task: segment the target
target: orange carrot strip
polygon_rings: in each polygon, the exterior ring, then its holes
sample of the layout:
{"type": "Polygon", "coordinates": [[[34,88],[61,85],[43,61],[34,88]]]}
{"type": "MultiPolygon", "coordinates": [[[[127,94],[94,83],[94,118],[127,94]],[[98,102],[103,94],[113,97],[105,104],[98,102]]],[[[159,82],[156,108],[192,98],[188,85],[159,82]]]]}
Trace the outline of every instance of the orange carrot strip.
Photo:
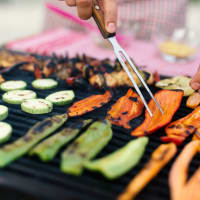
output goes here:
{"type": "Polygon", "coordinates": [[[200,200],[200,194],[199,190],[200,186],[200,168],[198,168],[194,174],[187,183],[182,194],[181,200],[200,200]]]}
{"type": "Polygon", "coordinates": [[[200,141],[192,141],[184,147],[183,151],[180,154],[174,163],[170,171],[169,178],[169,183],[171,196],[171,200],[182,200],[181,197],[184,187],[186,183],[188,167],[191,161],[194,156],[198,151],[200,143],[200,141]]]}
{"type": "Polygon", "coordinates": [[[173,158],[176,153],[177,149],[175,144],[171,143],[167,144],[161,144],[153,153],[150,160],[134,179],[131,181],[125,191],[119,196],[118,200],[130,200],[134,199],[137,194],[153,179],[168,162],[173,158]]]}

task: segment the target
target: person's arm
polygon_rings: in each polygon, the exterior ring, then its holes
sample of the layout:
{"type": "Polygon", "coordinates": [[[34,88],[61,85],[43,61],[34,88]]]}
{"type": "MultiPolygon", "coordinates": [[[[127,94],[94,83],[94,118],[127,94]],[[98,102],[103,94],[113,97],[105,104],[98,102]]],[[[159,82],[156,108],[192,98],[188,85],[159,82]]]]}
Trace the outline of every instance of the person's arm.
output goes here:
{"type": "Polygon", "coordinates": [[[190,85],[194,90],[198,90],[199,94],[200,92],[200,65],[197,72],[190,83],[190,85]]]}
{"type": "MultiPolygon", "coordinates": [[[[117,0],[99,0],[102,1],[104,9],[105,21],[106,28],[108,32],[112,33],[116,31],[117,23],[117,0]]],[[[86,20],[90,18],[92,15],[92,4],[93,0],[65,0],[67,5],[71,7],[77,7],[78,16],[82,19],[86,20]]]]}

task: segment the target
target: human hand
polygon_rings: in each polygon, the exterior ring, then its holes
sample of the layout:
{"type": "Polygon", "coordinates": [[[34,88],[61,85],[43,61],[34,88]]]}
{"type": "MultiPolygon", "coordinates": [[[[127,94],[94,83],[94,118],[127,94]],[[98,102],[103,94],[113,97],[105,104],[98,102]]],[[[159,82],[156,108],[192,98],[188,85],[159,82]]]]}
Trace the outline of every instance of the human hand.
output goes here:
{"type": "Polygon", "coordinates": [[[200,92],[200,65],[197,72],[190,83],[190,86],[193,88],[191,89],[198,90],[199,94],[200,92]]]}
{"type": "MultiPolygon", "coordinates": [[[[117,1],[115,0],[101,0],[103,4],[104,12],[104,18],[106,30],[110,33],[114,33],[116,31],[117,23],[117,1]]],[[[65,0],[67,5],[71,7],[72,7],[76,6],[77,8],[78,16],[82,19],[86,20],[90,18],[92,15],[92,6],[93,0],[65,0]]]]}

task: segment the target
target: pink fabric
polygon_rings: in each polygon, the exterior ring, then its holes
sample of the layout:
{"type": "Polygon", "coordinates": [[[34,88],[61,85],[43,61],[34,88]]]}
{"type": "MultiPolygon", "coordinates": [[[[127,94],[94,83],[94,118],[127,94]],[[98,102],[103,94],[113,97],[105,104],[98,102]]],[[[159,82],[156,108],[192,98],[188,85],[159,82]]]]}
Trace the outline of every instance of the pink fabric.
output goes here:
{"type": "MultiPolygon", "coordinates": [[[[92,39],[90,35],[85,35],[87,34],[72,31],[61,28],[53,31],[47,32],[37,36],[17,41],[12,42],[7,44],[7,47],[14,50],[17,50],[33,52],[41,54],[46,54],[50,55],[54,52],[58,55],[66,55],[67,52],[71,57],[76,56],[77,53],[81,54],[85,53],[89,56],[95,57],[100,59],[109,58],[114,60],[115,58],[112,48],[108,49],[98,47],[92,39]]],[[[159,52],[157,48],[153,42],[149,41],[142,41],[133,39],[128,47],[124,48],[127,52],[139,66],[146,66],[151,72],[158,71],[160,74],[173,76],[176,75],[186,75],[193,76],[195,73],[200,63],[200,51],[195,60],[189,62],[184,64],[177,64],[169,63],[165,61],[160,57],[159,52]]]]}

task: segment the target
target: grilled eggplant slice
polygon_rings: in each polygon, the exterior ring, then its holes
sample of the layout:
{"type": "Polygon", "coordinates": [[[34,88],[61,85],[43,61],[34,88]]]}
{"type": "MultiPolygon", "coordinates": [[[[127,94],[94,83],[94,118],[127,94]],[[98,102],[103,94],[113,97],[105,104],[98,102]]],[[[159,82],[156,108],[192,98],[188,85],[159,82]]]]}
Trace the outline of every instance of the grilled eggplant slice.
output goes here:
{"type": "Polygon", "coordinates": [[[145,119],[143,123],[130,134],[133,136],[142,136],[150,134],[161,128],[167,124],[171,121],[174,114],[175,114],[179,107],[181,103],[183,95],[183,91],[161,90],[162,91],[158,91],[155,95],[155,99],[157,100],[164,112],[164,114],[162,114],[152,99],[148,105],[153,114],[153,117],[150,116],[147,110],[146,109],[145,115],[145,119]]]}
{"type": "Polygon", "coordinates": [[[101,107],[110,101],[111,97],[112,97],[110,91],[106,91],[103,95],[93,95],[80,101],[76,102],[69,108],[68,113],[70,117],[80,116],[101,107]]]}
{"type": "Polygon", "coordinates": [[[62,153],[61,170],[65,173],[67,173],[75,175],[79,175],[82,173],[84,164],[89,160],[96,156],[108,143],[112,137],[112,131],[110,122],[106,120],[102,120],[104,121],[97,121],[90,126],[85,133],[84,133],[77,139],[62,153]]]}
{"type": "Polygon", "coordinates": [[[1,168],[5,167],[10,163],[19,158],[25,154],[35,145],[44,138],[51,134],[52,133],[66,122],[68,118],[67,114],[62,114],[64,115],[56,115],[52,117],[47,118],[44,120],[36,124],[28,131],[26,135],[20,138],[14,142],[10,144],[6,145],[1,148],[0,149],[0,166],[1,168]]]}
{"type": "Polygon", "coordinates": [[[193,112],[182,118],[169,124],[165,129],[167,136],[160,137],[163,142],[173,142],[178,145],[182,144],[183,141],[190,135],[194,133],[196,129],[200,128],[200,106],[199,105],[193,112]]]}
{"type": "Polygon", "coordinates": [[[146,137],[142,137],[131,141],[125,146],[113,153],[105,157],[92,161],[87,162],[85,165],[86,168],[92,171],[98,171],[102,173],[106,178],[111,179],[115,179],[121,176],[134,167],[138,164],[142,157],[144,153],[146,147],[148,143],[148,138],[146,137]]]}
{"type": "Polygon", "coordinates": [[[153,152],[149,161],[144,167],[134,178],[129,184],[125,190],[118,198],[118,200],[130,200],[134,199],[137,194],[157,175],[162,169],[175,155],[177,151],[176,145],[172,143],[168,143],[170,144],[162,144],[153,152]]]}
{"type": "Polygon", "coordinates": [[[44,160],[44,162],[52,160],[55,156],[61,147],[65,145],[78,135],[79,132],[90,123],[91,123],[92,120],[85,120],[78,123],[75,123],[75,126],[62,129],[61,131],[48,138],[39,144],[34,148],[30,151],[30,155],[38,155],[43,162],[44,160]]]}
{"type": "Polygon", "coordinates": [[[140,97],[131,89],[129,89],[126,95],[120,98],[112,107],[110,111],[108,111],[107,115],[107,119],[111,121],[111,123],[119,126],[123,126],[125,128],[129,129],[131,128],[128,123],[131,120],[141,115],[142,111],[143,111],[144,105],[140,97]]]}
{"type": "Polygon", "coordinates": [[[156,86],[163,89],[175,90],[179,89],[177,90],[183,90],[184,92],[184,96],[188,96],[192,94],[193,92],[194,94],[194,90],[191,88],[189,83],[190,83],[191,80],[192,79],[184,76],[179,76],[169,79],[165,79],[160,81],[156,83],[156,86]]]}
{"type": "Polygon", "coordinates": [[[199,107],[200,101],[200,94],[197,92],[194,93],[188,97],[186,104],[186,106],[193,109],[197,107],[198,105],[199,107]]]}

